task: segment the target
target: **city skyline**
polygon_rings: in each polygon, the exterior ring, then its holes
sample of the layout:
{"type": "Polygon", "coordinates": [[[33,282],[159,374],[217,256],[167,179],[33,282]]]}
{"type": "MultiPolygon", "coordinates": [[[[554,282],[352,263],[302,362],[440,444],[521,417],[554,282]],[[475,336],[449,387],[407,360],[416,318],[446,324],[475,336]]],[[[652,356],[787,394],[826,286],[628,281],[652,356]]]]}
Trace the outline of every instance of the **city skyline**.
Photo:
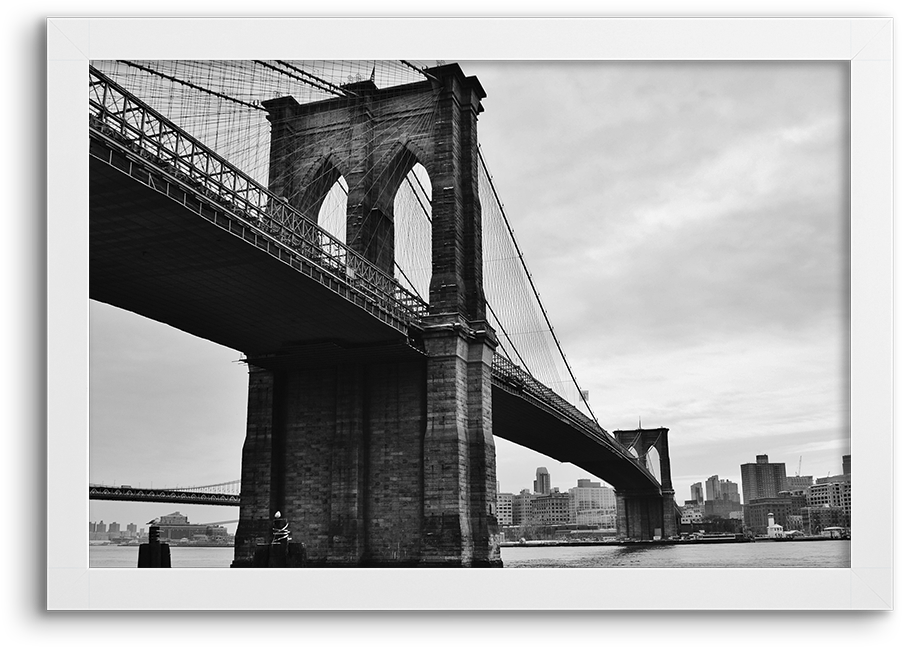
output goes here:
{"type": "MultiPolygon", "coordinates": [[[[774,446],[778,434],[769,433],[761,436],[749,435],[748,428],[740,429],[741,433],[736,433],[736,428],[725,429],[721,432],[708,435],[700,434],[692,438],[679,435],[691,426],[688,416],[669,416],[666,407],[661,407],[660,403],[674,399],[673,404],[682,404],[684,411],[692,403],[687,400],[677,402],[678,398],[668,397],[662,387],[667,385],[667,375],[683,375],[687,366],[691,367],[691,371],[705,373],[700,364],[687,361],[691,356],[684,351],[671,354],[661,352],[657,356],[657,367],[654,362],[643,366],[643,373],[625,370],[626,362],[635,360],[620,356],[613,352],[602,356],[618,361],[599,361],[597,367],[586,367],[584,358],[598,356],[586,350],[592,348],[591,339],[587,339],[586,334],[592,331],[579,331],[586,326],[580,323],[589,320],[594,320],[591,312],[576,313],[575,317],[571,320],[566,313],[566,309],[557,307],[549,303],[572,296],[572,289],[585,289],[568,283],[566,279],[558,279],[554,270],[555,260],[551,258],[541,258],[531,250],[537,249],[535,241],[541,238],[550,236],[547,226],[542,226],[541,221],[534,221],[530,224],[531,216],[518,221],[524,215],[523,201],[535,200],[543,203],[538,206],[547,207],[544,201],[553,199],[549,196],[538,201],[527,189],[519,186],[514,187],[512,178],[516,177],[520,180],[534,179],[538,171],[533,168],[525,168],[519,173],[501,168],[532,159],[531,155],[521,152],[516,152],[509,153],[509,157],[500,159],[495,154],[489,143],[494,138],[505,140],[517,139],[509,131],[505,131],[503,127],[488,126],[492,114],[496,114],[499,121],[507,121],[511,128],[515,128],[519,120],[511,118],[510,113],[505,114],[504,109],[498,107],[504,102],[505,88],[518,84],[525,86],[529,84],[525,77],[518,77],[514,74],[502,73],[493,73],[486,68],[481,71],[477,69],[479,65],[473,65],[466,61],[460,61],[465,73],[478,76],[486,88],[488,95],[485,103],[486,107],[486,114],[480,117],[480,138],[487,152],[487,159],[492,166],[491,170],[499,186],[500,191],[515,228],[531,269],[539,282],[549,281],[544,290],[540,284],[540,289],[554,323],[558,331],[582,387],[590,391],[590,401],[602,425],[609,430],[635,428],[635,422],[641,417],[643,427],[662,426],[671,428],[671,445],[672,451],[671,458],[674,470],[674,479],[677,492],[676,500],[679,502],[688,497],[689,487],[694,482],[703,481],[713,473],[718,473],[722,478],[726,478],[735,482],[739,481],[739,467],[742,463],[753,459],[754,455],[768,453],[775,462],[783,462],[789,465],[794,465],[800,455],[804,457],[806,467],[811,464],[811,469],[804,469],[805,474],[823,475],[827,472],[839,473],[841,469],[841,455],[850,453],[850,445],[847,438],[848,433],[837,435],[836,427],[842,427],[842,423],[835,425],[832,421],[827,427],[815,428],[804,434],[786,434],[787,438],[781,440],[779,448],[774,446]],[[712,453],[718,453],[718,461],[716,465],[700,462],[701,455],[707,454],[709,459],[712,453]],[[640,390],[645,394],[640,398],[635,396],[620,399],[623,393],[628,393],[630,388],[635,391],[640,390]],[[611,407],[608,399],[615,399],[618,403],[616,412],[611,407]],[[539,223],[534,234],[526,234],[535,223],[539,223]],[[621,383],[619,386],[610,383],[614,379],[619,379],[621,383]],[[826,434],[829,438],[826,444],[822,439],[826,434]],[[718,447],[717,451],[712,450],[712,445],[718,447]],[[610,377],[605,377],[604,372],[609,372],[610,377]],[[498,128],[493,136],[493,128],[498,128]],[[654,370],[650,370],[649,366],[654,366],[654,370]],[[691,441],[684,444],[683,440],[691,441]],[[720,451],[721,446],[726,449],[720,451]]],[[[150,350],[158,350],[160,346],[152,342],[148,344],[148,348],[143,348],[143,343],[147,338],[142,331],[147,329],[148,337],[158,339],[156,331],[150,332],[150,328],[144,329],[142,324],[137,324],[126,340],[122,340],[125,346],[116,346],[120,340],[115,339],[120,321],[117,314],[111,314],[107,312],[98,312],[97,304],[91,304],[88,309],[90,313],[92,335],[96,333],[101,339],[91,341],[92,350],[91,363],[95,361],[94,349],[109,352],[111,357],[140,356],[143,351],[150,354],[150,350]],[[101,341],[108,344],[106,349],[101,350],[101,341]],[[107,324],[99,327],[94,325],[103,323],[107,324]],[[122,348],[127,348],[129,352],[124,352],[122,348]]],[[[795,337],[789,335],[790,344],[785,344],[779,348],[779,352],[767,351],[763,346],[755,345],[748,347],[756,350],[751,354],[761,356],[748,359],[770,360],[770,370],[776,372],[777,377],[790,366],[789,372],[797,383],[802,383],[820,374],[831,375],[842,372],[844,364],[833,360],[825,365],[818,362],[806,364],[802,353],[805,337],[795,337]],[[780,356],[790,363],[786,365],[775,361],[780,356]]],[[[532,477],[532,471],[538,465],[542,465],[532,455],[524,454],[517,448],[507,447],[504,442],[498,441],[498,479],[502,484],[504,491],[518,491],[521,487],[528,488],[532,477]],[[529,464],[529,468],[523,469],[516,467],[529,464]],[[511,483],[512,487],[505,486],[504,483],[511,483]]],[[[625,292],[620,296],[633,294],[632,299],[626,299],[626,303],[634,307],[632,312],[625,312],[617,307],[617,303],[625,302],[612,300],[614,314],[623,313],[623,319],[631,321],[633,330],[628,330],[622,326],[627,322],[611,322],[617,324],[615,332],[625,332],[629,333],[620,340],[621,348],[627,348],[636,344],[637,340],[647,339],[652,340],[658,339],[652,335],[644,335],[656,331],[645,321],[640,321],[635,317],[643,312],[642,304],[637,301],[637,296],[641,294],[649,294],[641,289],[638,283],[633,282],[629,292],[625,292]]],[[[183,379],[185,375],[179,375],[179,371],[187,369],[194,372],[194,362],[187,362],[187,357],[180,357],[180,352],[184,350],[194,356],[195,348],[188,348],[194,342],[183,342],[174,338],[165,337],[168,333],[162,334],[170,344],[166,349],[168,355],[162,361],[159,357],[149,357],[148,362],[164,365],[169,374],[168,390],[177,391],[185,386],[179,384],[176,378],[183,379]],[[186,360],[184,364],[180,363],[180,359],[186,360]]],[[[584,472],[580,471],[572,476],[568,472],[573,466],[559,466],[544,458],[544,461],[556,482],[575,482],[580,478],[588,477],[594,480],[604,480],[592,475],[588,475],[584,472]],[[558,473],[562,474],[559,478],[554,475],[558,473]]],[[[811,141],[808,137],[817,134],[817,129],[813,124],[809,130],[797,124],[789,127],[785,133],[786,141],[798,144],[811,141]]],[[[236,353],[222,353],[215,349],[204,349],[203,353],[207,353],[213,364],[220,366],[231,364],[236,368],[235,373],[240,373],[241,367],[236,365],[236,353]]],[[[772,410],[786,398],[790,404],[794,402],[797,406],[802,401],[800,393],[789,393],[780,398],[763,400],[756,405],[760,409],[766,407],[772,410]]],[[[656,255],[668,255],[668,248],[654,245],[654,237],[645,239],[645,245],[637,247],[635,251],[642,251],[647,254],[646,259],[652,258],[656,255]]],[[[672,341],[689,340],[694,336],[692,332],[702,333],[701,328],[696,328],[698,321],[690,317],[682,320],[683,331],[687,336],[670,335],[677,338],[672,341]]],[[[777,326],[788,326],[792,323],[798,323],[800,330],[805,316],[810,313],[804,305],[798,304],[799,311],[795,313],[793,319],[781,320],[773,325],[777,326]]],[[[126,480],[147,482],[152,479],[142,476],[137,478],[132,474],[121,477],[113,474],[111,478],[105,474],[95,477],[93,471],[90,476],[90,480],[117,480],[121,483],[126,480]]],[[[650,211],[645,214],[645,226],[654,231],[656,226],[661,227],[660,218],[662,214],[649,207],[650,211]]],[[[172,462],[189,464],[197,459],[198,451],[196,447],[188,447],[181,451],[185,456],[180,456],[172,462]]],[[[237,440],[230,440],[222,445],[240,446],[240,442],[243,438],[243,424],[238,424],[236,429],[229,431],[229,437],[237,435],[237,440]]],[[[720,379],[727,382],[732,377],[735,381],[735,376],[730,373],[711,372],[701,376],[707,381],[720,379]]],[[[521,97],[511,97],[511,101],[519,101],[522,105],[541,106],[543,101],[542,97],[533,96],[528,99],[521,97]]],[[[736,172],[742,172],[743,156],[725,160],[721,160],[736,172]]],[[[191,385],[196,380],[209,380],[206,371],[199,371],[190,375],[186,382],[191,385]]],[[[124,366],[121,361],[118,367],[120,377],[133,377],[132,371],[141,372],[137,369],[124,366]]],[[[837,384],[836,388],[828,387],[823,389],[831,398],[836,399],[835,394],[844,388],[848,389],[848,385],[837,384]]],[[[843,411],[838,412],[834,409],[827,417],[843,418],[847,423],[849,412],[843,411]]],[[[561,161],[574,159],[572,151],[559,159],[554,157],[554,151],[549,151],[549,160],[561,161]]],[[[533,124],[534,129],[546,125],[550,131],[552,124],[542,124],[540,113],[537,107],[535,115],[537,122],[533,124]]],[[[667,296],[665,286],[659,286],[659,291],[654,293],[659,306],[662,298],[667,296]]],[[[588,123],[585,116],[572,115],[572,121],[577,124],[588,123]]],[[[165,443],[161,443],[160,447],[154,448],[154,455],[165,456],[165,443]]],[[[730,427],[730,417],[722,416],[716,421],[725,427],[730,427]]],[[[635,263],[632,268],[642,276],[643,272],[648,269],[643,267],[642,263],[635,263]]],[[[201,406],[197,403],[202,401],[204,394],[195,390],[193,393],[195,397],[195,406],[201,406]]],[[[150,391],[157,389],[165,393],[167,389],[161,387],[159,383],[146,383],[153,387],[150,391]]],[[[560,96],[552,94],[544,99],[552,103],[560,100],[560,96]]],[[[822,323],[826,324],[835,325],[837,320],[827,316],[822,323]]],[[[749,323],[754,326],[760,326],[766,321],[759,318],[749,323]]],[[[230,401],[225,403],[236,410],[241,410],[242,406],[230,401]]],[[[573,210],[585,213],[590,210],[584,206],[578,206],[573,210]]],[[[201,438],[201,445],[205,438],[215,438],[216,434],[208,433],[201,438]]],[[[582,92],[591,89],[577,83],[573,86],[579,88],[582,92]]],[[[545,225],[557,222],[557,218],[548,217],[545,225]]],[[[625,169],[634,171],[638,174],[642,170],[642,166],[625,169]]],[[[672,317],[672,312],[665,308],[661,308],[662,312],[672,317]]],[[[600,300],[606,303],[605,299],[615,296],[608,293],[600,300]]],[[[635,146],[635,142],[631,143],[621,142],[625,147],[635,146]]],[[[767,380],[761,380],[760,386],[763,392],[767,380]]],[[[115,465],[115,461],[107,461],[107,469],[115,465]]],[[[783,171],[793,168],[797,169],[795,164],[789,164],[783,171]]],[[[753,418],[746,423],[754,430],[753,418]]],[[[582,186],[593,186],[581,180],[578,184],[582,186]]],[[[730,386],[736,389],[740,388],[738,381],[730,386]]],[[[774,180],[773,176],[768,178],[754,178],[758,180],[774,180]]],[[[649,133],[649,142],[658,135],[649,133]]],[[[565,204],[564,198],[559,198],[557,204],[565,204]]],[[[214,382],[213,388],[221,386],[222,382],[214,382]]],[[[659,160],[662,164],[668,161],[665,156],[659,160]]],[[[771,396],[776,392],[772,389],[766,392],[771,396]]],[[[764,338],[760,335],[755,341],[762,342],[764,338]]],[[[668,258],[673,260],[679,257],[671,254],[668,258]]],[[[227,480],[221,477],[217,477],[212,481],[227,480]]],[[[651,84],[649,90],[653,90],[657,82],[651,84]]],[[[237,383],[242,379],[232,380],[234,376],[227,378],[237,383]]],[[[566,187],[567,183],[566,178],[560,182],[566,187]]],[[[612,266],[605,266],[605,271],[612,270],[612,266]]],[[[725,331],[728,321],[722,321],[725,331]]],[[[759,276],[766,281],[770,276],[759,276]]],[[[235,462],[240,462],[240,452],[235,462]]],[[[154,481],[165,476],[153,477],[154,481]]],[[[561,227],[561,231],[566,231],[567,227],[561,227]]],[[[694,386],[698,386],[702,383],[697,381],[694,386]]],[[[551,242],[557,242],[552,235],[551,242]]],[[[673,333],[675,329],[671,329],[666,332],[673,333]]],[[[552,83],[547,87],[557,87],[552,83]]],[[[640,90],[639,86],[635,86],[634,90],[640,90]]],[[[570,181],[580,179],[571,177],[570,181]]],[[[671,185],[678,189],[680,185],[671,185]]],[[[623,241],[615,235],[613,238],[623,241]]],[[[558,257],[558,263],[564,257],[558,257]]],[[[835,349],[829,354],[836,354],[835,349]]],[[[568,109],[574,106],[564,106],[568,109]]],[[[611,151],[612,156],[617,151],[611,151]]],[[[661,351],[663,347],[656,347],[661,351]]],[[[176,410],[171,412],[175,416],[176,410]]],[[[534,81],[535,76],[530,75],[534,81]]],[[[526,214],[531,210],[526,209],[526,214]]],[[[124,514],[119,516],[124,519],[124,514]]],[[[216,371],[210,371],[211,375],[216,371]]],[[[149,391],[145,389],[145,395],[149,391]]],[[[194,472],[182,472],[189,474],[194,472]]],[[[659,327],[662,322],[658,321],[659,327]]],[[[676,235],[673,231],[669,233],[676,235]]],[[[654,346],[650,341],[649,345],[654,346]]],[[[229,471],[234,474],[234,470],[229,471]]]]}

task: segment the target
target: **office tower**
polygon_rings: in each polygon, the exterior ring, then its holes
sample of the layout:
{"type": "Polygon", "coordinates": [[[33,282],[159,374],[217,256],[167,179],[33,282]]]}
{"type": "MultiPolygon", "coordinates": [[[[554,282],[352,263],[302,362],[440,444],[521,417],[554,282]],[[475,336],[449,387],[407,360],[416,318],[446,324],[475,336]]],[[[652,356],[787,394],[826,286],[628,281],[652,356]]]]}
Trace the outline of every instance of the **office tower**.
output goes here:
{"type": "Polygon", "coordinates": [[[740,465],[741,472],[743,513],[744,524],[750,528],[753,524],[751,503],[757,500],[776,498],[779,492],[785,491],[787,487],[786,478],[785,463],[769,463],[768,455],[756,455],[756,462],[740,465]]]}
{"type": "Polygon", "coordinates": [[[534,482],[534,492],[538,495],[548,495],[551,491],[551,483],[549,471],[544,467],[539,467],[536,471],[536,479],[534,482]]]}
{"type": "Polygon", "coordinates": [[[776,497],[779,492],[786,490],[786,478],[785,463],[770,463],[766,454],[756,456],[756,462],[740,465],[741,472],[742,492],[743,504],[756,499],[776,497]]]}
{"type": "Polygon", "coordinates": [[[736,503],[740,503],[739,485],[727,479],[720,482],[721,497],[725,500],[732,501],[736,503]]]}
{"type": "Polygon", "coordinates": [[[691,500],[698,504],[702,504],[704,501],[704,494],[703,487],[701,482],[698,482],[691,485],[690,490],[690,500],[691,500]]]}
{"type": "Polygon", "coordinates": [[[706,480],[705,485],[705,494],[708,501],[712,501],[721,499],[721,494],[720,481],[718,475],[713,475],[706,480]]]}

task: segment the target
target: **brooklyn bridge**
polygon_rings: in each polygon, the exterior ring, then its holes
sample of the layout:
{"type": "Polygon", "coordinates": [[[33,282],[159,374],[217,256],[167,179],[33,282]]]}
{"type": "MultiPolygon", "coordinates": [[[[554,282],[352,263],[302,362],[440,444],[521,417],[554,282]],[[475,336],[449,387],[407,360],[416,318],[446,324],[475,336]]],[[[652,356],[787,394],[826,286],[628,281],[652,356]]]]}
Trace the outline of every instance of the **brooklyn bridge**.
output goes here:
{"type": "MultiPolygon", "coordinates": [[[[368,70],[329,63],[262,61],[94,61],[89,77],[90,187],[90,297],[242,352],[248,368],[248,407],[239,492],[222,494],[214,503],[240,506],[233,567],[251,566],[257,546],[270,542],[272,518],[278,510],[306,545],[308,564],[326,566],[500,566],[494,437],[499,437],[585,470],[616,489],[618,535],[636,540],[678,534],[666,428],[608,432],[593,416],[538,294],[477,140],[477,124],[488,90],[456,64],[423,65],[407,61],[382,61],[368,70]]],[[[120,490],[90,493],[93,499],[162,496],[120,490]]]]}

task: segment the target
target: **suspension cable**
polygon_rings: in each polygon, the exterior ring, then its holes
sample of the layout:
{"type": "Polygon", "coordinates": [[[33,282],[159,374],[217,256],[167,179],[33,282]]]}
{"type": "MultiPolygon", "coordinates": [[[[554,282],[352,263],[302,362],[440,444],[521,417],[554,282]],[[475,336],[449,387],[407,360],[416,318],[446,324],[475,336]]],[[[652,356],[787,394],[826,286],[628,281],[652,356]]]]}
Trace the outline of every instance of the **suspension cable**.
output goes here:
{"type": "Polygon", "coordinates": [[[428,79],[434,81],[439,80],[435,76],[428,73],[422,68],[420,68],[412,64],[405,60],[400,60],[401,63],[414,70],[418,72],[428,79]]]}
{"type": "Polygon", "coordinates": [[[517,242],[491,175],[489,171],[482,152],[481,145],[477,149],[479,159],[485,169],[488,180],[501,214],[529,283],[533,291],[542,314],[570,376],[577,388],[580,398],[585,405],[594,422],[600,426],[584,394],[577,381],[556,334],[543,304],[542,304],[531,274],[526,264],[521,250],[517,242]]]}
{"type": "Polygon", "coordinates": [[[190,82],[164,73],[128,60],[117,60],[117,62],[133,67],[168,80],[232,102],[255,110],[266,111],[261,105],[255,105],[210,89],[195,84],[190,82]]]}
{"type": "MultiPolygon", "coordinates": [[[[294,65],[282,60],[277,60],[278,63],[293,70],[303,77],[308,77],[313,81],[324,84],[334,95],[346,97],[347,95],[353,96],[358,96],[353,92],[335,85],[317,76],[303,70],[294,65]]],[[[291,76],[288,73],[282,72],[281,73],[291,76]]],[[[279,71],[276,67],[272,69],[279,71]]],[[[305,82],[310,83],[310,81],[305,82]]]]}

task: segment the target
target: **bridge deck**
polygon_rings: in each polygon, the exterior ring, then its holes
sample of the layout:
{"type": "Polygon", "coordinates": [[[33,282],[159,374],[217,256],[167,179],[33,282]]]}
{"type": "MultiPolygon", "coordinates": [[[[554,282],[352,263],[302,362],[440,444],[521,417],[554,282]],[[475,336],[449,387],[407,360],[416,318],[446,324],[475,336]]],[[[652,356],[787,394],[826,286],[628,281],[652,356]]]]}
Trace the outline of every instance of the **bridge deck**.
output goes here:
{"type": "MultiPolygon", "coordinates": [[[[386,343],[404,340],[407,335],[375,316],[363,296],[354,292],[345,276],[325,272],[309,264],[296,268],[278,256],[278,245],[227,212],[193,199],[203,215],[180,203],[178,194],[174,199],[103,160],[116,152],[93,139],[90,166],[90,297],[163,322],[200,337],[251,354],[275,353],[302,341],[328,341],[341,345],[386,343]],[[267,243],[273,251],[261,249],[267,243]]],[[[162,190],[173,193],[173,183],[162,190]]]]}

